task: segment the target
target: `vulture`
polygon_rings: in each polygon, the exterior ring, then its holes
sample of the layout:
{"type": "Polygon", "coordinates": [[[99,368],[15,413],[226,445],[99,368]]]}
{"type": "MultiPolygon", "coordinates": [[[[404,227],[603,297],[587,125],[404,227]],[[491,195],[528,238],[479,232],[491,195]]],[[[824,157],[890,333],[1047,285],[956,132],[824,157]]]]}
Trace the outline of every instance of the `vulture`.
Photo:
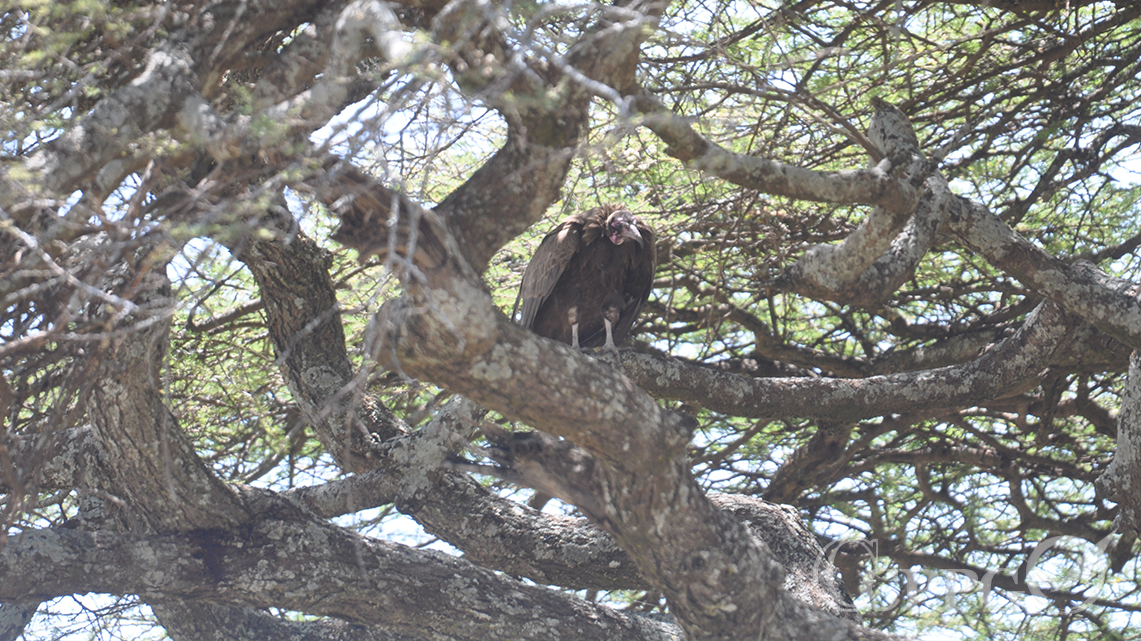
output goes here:
{"type": "Polygon", "coordinates": [[[627,336],[652,288],[656,262],[654,231],[621,205],[609,204],[567,218],[545,236],[525,270],[512,314],[521,309],[519,323],[542,336],[567,343],[577,348],[602,346],[612,350],[627,336]]]}

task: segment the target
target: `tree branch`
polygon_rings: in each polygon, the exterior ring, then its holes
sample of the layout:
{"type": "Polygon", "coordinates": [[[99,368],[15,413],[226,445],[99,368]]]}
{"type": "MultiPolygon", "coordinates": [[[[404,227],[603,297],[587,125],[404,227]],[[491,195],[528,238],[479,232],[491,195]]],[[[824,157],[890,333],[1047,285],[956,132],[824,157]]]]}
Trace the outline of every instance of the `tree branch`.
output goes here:
{"type": "MultiPolygon", "coordinates": [[[[436,208],[452,230],[467,262],[478,272],[482,272],[495,251],[539,219],[559,193],[588,118],[591,97],[603,87],[619,95],[630,86],[642,43],[652,32],[667,1],[633,2],[624,9],[603,8],[591,32],[574,46],[564,60],[549,53],[550,67],[525,67],[520,60],[500,60],[501,68],[484,87],[489,86],[516,67],[513,91],[506,102],[493,95],[493,103],[508,122],[508,134],[504,146],[462,185],[451,192],[436,208]]],[[[471,31],[471,19],[488,19],[478,2],[459,3],[474,16],[442,16],[437,21],[436,39],[457,42],[457,34],[471,31]]],[[[482,46],[479,51],[499,51],[499,46],[482,46]]]]}
{"type": "Polygon", "coordinates": [[[644,115],[642,123],[669,145],[666,152],[693,168],[741,186],[795,199],[819,202],[878,205],[892,211],[910,213],[915,206],[920,192],[907,180],[893,175],[891,161],[882,161],[873,168],[824,173],[787,165],[771,160],[731,152],[695,132],[686,120],[672,113],[653,96],[643,91],[636,99],[635,106],[644,115]]]}
{"type": "Polygon", "coordinates": [[[983,205],[957,196],[949,220],[949,227],[971,248],[995,266],[1021,281],[1024,285],[1049,298],[1069,312],[1081,316],[1106,333],[1135,348],[1141,347],[1141,303],[1138,299],[1105,286],[1105,276],[1089,263],[1070,266],[1021,237],[983,205]]]}
{"type": "Polygon", "coordinates": [[[32,594],[49,597],[79,592],[136,593],[158,600],[173,598],[240,604],[257,608],[283,608],[339,618],[359,624],[382,626],[389,631],[419,638],[486,639],[488,634],[514,639],[549,639],[553,630],[581,630],[581,638],[640,641],[671,638],[670,627],[650,620],[634,617],[554,591],[502,577],[454,557],[364,538],[304,516],[276,500],[255,509],[257,516],[247,528],[228,532],[215,530],[151,537],[63,530],[41,530],[14,536],[0,553],[0,573],[12,579],[0,584],[0,600],[6,601],[32,594]]]}
{"type": "MultiPolygon", "coordinates": [[[[885,254],[905,223],[916,218],[915,206],[922,201],[918,191],[909,207],[902,204],[893,207],[875,206],[870,214],[838,245],[814,245],[783,274],[796,289],[815,297],[833,298],[849,298],[843,292],[854,291],[853,282],[859,278],[877,261],[890,256],[885,254]]],[[[907,117],[896,107],[878,99],[872,99],[876,108],[867,135],[887,161],[887,168],[895,178],[915,187],[921,185],[930,171],[919,149],[917,138],[907,117]]],[[[877,290],[880,299],[885,298],[894,290],[877,290]]]]}
{"type": "Polygon", "coordinates": [[[656,396],[691,402],[727,414],[757,418],[798,416],[846,421],[912,411],[918,398],[932,411],[975,403],[1014,392],[1023,386],[1036,384],[1037,376],[1072,333],[1079,321],[1052,304],[1043,304],[1031,315],[1017,332],[969,363],[936,369],[855,379],[783,378],[751,378],[687,364],[678,360],[631,352],[621,353],[623,369],[632,380],[656,396]]]}
{"type": "Polygon", "coordinates": [[[1096,481],[1097,490],[1111,500],[1118,503],[1120,511],[1114,523],[1115,529],[1122,531],[1130,530],[1141,533],[1141,352],[1135,350],[1131,356],[1129,369],[1124,388],[1118,420],[1117,450],[1109,467],[1096,481]]]}
{"type": "Polygon", "coordinates": [[[192,443],[163,402],[160,388],[162,359],[168,348],[169,315],[172,305],[169,283],[161,269],[152,270],[143,251],[109,271],[106,288],[137,303],[138,311],[124,319],[108,318],[105,323],[113,328],[124,321],[142,324],[122,331],[118,340],[105,342],[100,348],[98,367],[91,373],[88,411],[113,479],[108,491],[121,494],[130,510],[129,515],[142,530],[165,531],[234,526],[248,518],[232,491],[199,458],[192,443]]]}

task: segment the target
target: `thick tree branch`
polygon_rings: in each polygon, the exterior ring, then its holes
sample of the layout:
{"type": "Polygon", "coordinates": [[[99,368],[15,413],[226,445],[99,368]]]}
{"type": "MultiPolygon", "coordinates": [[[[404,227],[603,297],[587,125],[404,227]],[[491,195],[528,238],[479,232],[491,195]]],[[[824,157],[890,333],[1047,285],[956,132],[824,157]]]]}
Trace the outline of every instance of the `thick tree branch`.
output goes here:
{"type": "Polygon", "coordinates": [[[912,411],[919,399],[931,410],[981,402],[1036,384],[1038,375],[1079,324],[1077,319],[1064,313],[1054,304],[1042,304],[1017,332],[969,363],[931,370],[852,379],[786,378],[751,378],[687,364],[677,360],[630,352],[622,352],[623,369],[632,380],[656,396],[696,403],[714,410],[737,416],[760,417],[800,416],[845,421],[912,411]]]}
{"type": "MultiPolygon", "coordinates": [[[[602,9],[591,34],[576,43],[564,59],[548,54],[549,67],[539,69],[545,83],[531,81],[515,88],[506,104],[495,95],[491,98],[509,124],[505,145],[462,185],[447,196],[437,209],[455,235],[466,260],[477,271],[482,273],[494,252],[539,219],[558,196],[586,123],[591,97],[600,91],[620,95],[629,90],[642,41],[652,32],[667,1],[627,2],[624,9],[602,9]]],[[[487,8],[480,2],[460,3],[474,15],[463,20],[450,15],[437,21],[437,39],[455,41],[457,34],[469,28],[472,17],[484,18],[487,8]]],[[[507,71],[521,62],[502,60],[507,71]]],[[[531,78],[519,69],[520,76],[531,78]]]]}
{"type": "Polygon", "coordinates": [[[321,620],[293,621],[250,608],[233,608],[200,601],[171,601],[151,604],[151,608],[162,621],[164,629],[175,639],[183,638],[198,641],[263,641],[270,639],[277,641],[412,641],[419,638],[386,630],[383,626],[368,626],[331,618],[321,620]]]}
{"type": "Polygon", "coordinates": [[[382,439],[404,433],[405,429],[386,408],[370,396],[366,398],[355,391],[354,369],[348,359],[341,316],[333,284],[328,272],[333,256],[302,233],[290,233],[296,223],[283,207],[265,220],[281,231],[283,239],[269,241],[255,240],[233,248],[253,274],[261,295],[270,335],[273,340],[283,376],[303,414],[310,421],[326,450],[348,471],[368,469],[366,461],[374,444],[368,435],[375,433],[382,439]]]}
{"type": "Polygon", "coordinates": [[[283,608],[340,618],[357,624],[382,626],[389,631],[419,638],[486,639],[488,635],[518,639],[549,639],[554,630],[580,630],[578,638],[640,641],[671,638],[670,626],[628,615],[567,595],[502,577],[457,558],[360,537],[299,514],[296,510],[272,500],[255,511],[258,515],[248,527],[232,531],[211,530],[179,535],[142,537],[133,535],[60,530],[30,532],[12,538],[0,554],[0,573],[11,578],[0,585],[0,601],[33,595],[47,597],[83,592],[145,595],[156,600],[173,598],[242,604],[257,608],[283,608]]]}
{"type": "Polygon", "coordinates": [[[886,251],[852,281],[839,288],[831,291],[829,298],[840,302],[874,309],[883,305],[900,286],[914,275],[916,269],[935,241],[938,229],[949,213],[943,193],[949,194],[946,182],[939,174],[928,177],[925,189],[914,214],[909,218],[901,231],[895,235],[886,251]]]}
{"type": "Polygon", "coordinates": [[[1131,358],[1118,418],[1117,450],[1109,467],[1097,480],[1096,485],[1100,493],[1119,504],[1120,511],[1114,523],[1118,531],[1132,530],[1141,534],[1141,352],[1134,351],[1131,358]]]}
{"type": "Polygon", "coordinates": [[[964,242],[988,261],[1044,296],[1048,297],[1070,313],[1078,314],[1106,333],[1135,348],[1141,347],[1141,300],[1105,286],[1104,279],[1092,265],[1068,265],[1023,238],[981,204],[959,197],[951,210],[949,226],[964,242]]]}
{"type": "MultiPolygon", "coordinates": [[[[900,205],[895,207],[875,206],[870,214],[838,245],[818,245],[809,249],[802,257],[787,269],[784,275],[791,283],[793,288],[813,296],[828,299],[851,298],[854,282],[877,261],[891,256],[887,252],[905,223],[916,218],[915,207],[921,200],[918,192],[910,206],[900,205]]],[[[907,117],[896,107],[880,100],[872,100],[876,108],[867,136],[888,162],[893,176],[913,186],[921,186],[929,171],[919,148],[917,138],[907,117]]],[[[878,290],[879,299],[886,298],[892,290],[878,290]]]]}
{"type": "MultiPolygon", "coordinates": [[[[165,531],[234,526],[248,517],[230,488],[219,480],[198,456],[193,445],[164,404],[160,387],[162,361],[167,349],[171,302],[169,283],[162,272],[154,269],[140,256],[141,270],[130,259],[109,273],[109,289],[136,302],[140,311],[126,320],[140,323],[142,327],[120,327],[120,339],[107,342],[101,349],[98,369],[93,372],[88,412],[114,480],[108,491],[121,494],[129,508],[129,516],[142,530],[165,531]]],[[[114,326],[115,319],[107,319],[108,325],[114,326]]]]}

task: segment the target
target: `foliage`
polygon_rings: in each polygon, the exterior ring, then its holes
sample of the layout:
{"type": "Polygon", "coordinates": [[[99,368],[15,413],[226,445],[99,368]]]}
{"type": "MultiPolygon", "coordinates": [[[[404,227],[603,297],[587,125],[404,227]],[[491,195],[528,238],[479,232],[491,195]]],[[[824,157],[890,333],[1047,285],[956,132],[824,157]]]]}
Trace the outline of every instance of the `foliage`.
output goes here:
{"type": "MultiPolygon", "coordinates": [[[[432,52],[428,61],[395,65],[363,59],[336,118],[301,127],[270,119],[249,135],[264,141],[240,172],[204,154],[207,145],[161,117],[162,126],[123,129],[122,163],[95,166],[73,191],[43,193],[47,216],[0,211],[4,239],[0,366],[0,399],[8,438],[29,437],[87,425],[95,354],[110,341],[132,341],[111,319],[125,305],[102,280],[109,268],[158,243],[176,302],[156,314],[172,320],[160,392],[199,456],[220,479],[281,491],[331,481],[350,471],[323,446],[288,374],[255,277],[239,257],[251,243],[291,237],[260,217],[273,210],[328,251],[343,332],[360,387],[412,429],[426,424],[449,396],[443,384],[376,367],[374,314],[410,287],[383,257],[368,257],[330,239],[340,222],[334,204],[320,194],[327,153],[346,160],[428,208],[441,204],[512,139],[510,105],[531,99],[496,86],[473,93],[449,53],[432,52]],[[46,252],[59,270],[20,263],[30,252],[46,252]]],[[[875,165],[865,141],[877,97],[906,112],[924,153],[957,196],[972,199],[1064,265],[1089,259],[1110,276],[1138,283],[1138,148],[1141,132],[1141,7],[1119,2],[878,2],[695,0],[670,4],[641,51],[635,82],[726,152],[828,173],[875,165]]],[[[1032,379],[1004,392],[943,407],[918,397],[907,409],[865,417],[733,413],[663,395],[658,402],[697,421],[688,454],[701,487],[796,506],[834,560],[868,627],[894,632],[1002,639],[1135,638],[1141,588],[1135,534],[1113,528],[1119,509],[1094,487],[1114,457],[1130,347],[1087,323],[1032,379]]],[[[595,99],[557,202],[534,224],[496,252],[481,277],[499,309],[508,314],[525,263],[544,232],[569,212],[620,201],[654,226],[660,239],[656,287],[628,344],[633,350],[752,378],[845,379],[913,375],[970,362],[1016,332],[1048,294],[992,261],[944,223],[911,276],[871,305],[805,287],[787,274],[812,246],[841,243],[870,215],[867,204],[802,199],[735,182],[676,158],[686,152],[649,125],[655,113],[605,94],[595,99]]],[[[0,130],[6,184],[37,185],[28,160],[90,118],[101,99],[142,79],[160,41],[200,9],[165,3],[27,3],[1,12],[0,130]]],[[[548,3],[509,3],[505,38],[520,56],[555,66],[591,31],[598,9],[548,3]]],[[[43,461],[0,458],[6,476],[8,535],[76,521],[85,491],[22,477],[43,461]]],[[[219,114],[257,113],[259,64],[235,59],[207,98],[219,114]]],[[[316,4],[271,28],[248,58],[280,56],[305,38],[329,39],[316,4]]],[[[390,502],[347,525],[375,537],[434,539],[390,502]]],[[[430,40],[433,3],[407,3],[398,13],[410,39],[430,40]]],[[[590,596],[604,602],[661,605],[657,587],[590,596]]],[[[89,612],[91,619],[134,627],[137,612],[114,605],[89,612]]],[[[66,627],[50,605],[27,630],[66,627]]],[[[523,500],[529,493],[496,481],[501,494],[523,500]]],[[[528,425],[494,415],[497,423],[522,432],[528,425]]]]}

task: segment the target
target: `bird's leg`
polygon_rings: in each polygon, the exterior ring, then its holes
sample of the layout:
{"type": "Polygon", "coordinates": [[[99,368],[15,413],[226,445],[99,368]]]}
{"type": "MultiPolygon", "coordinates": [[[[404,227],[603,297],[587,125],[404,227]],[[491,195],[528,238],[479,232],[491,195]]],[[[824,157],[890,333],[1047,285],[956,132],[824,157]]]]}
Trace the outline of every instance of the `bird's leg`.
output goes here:
{"type": "Polygon", "coordinates": [[[572,337],[572,347],[575,349],[579,349],[578,327],[577,320],[577,306],[571,306],[567,313],[568,321],[571,325],[572,337]]]}
{"type": "Polygon", "coordinates": [[[617,305],[610,304],[605,307],[603,313],[603,318],[606,335],[604,349],[617,354],[618,351],[613,339],[613,325],[617,322],[620,317],[620,310],[617,305]]]}

